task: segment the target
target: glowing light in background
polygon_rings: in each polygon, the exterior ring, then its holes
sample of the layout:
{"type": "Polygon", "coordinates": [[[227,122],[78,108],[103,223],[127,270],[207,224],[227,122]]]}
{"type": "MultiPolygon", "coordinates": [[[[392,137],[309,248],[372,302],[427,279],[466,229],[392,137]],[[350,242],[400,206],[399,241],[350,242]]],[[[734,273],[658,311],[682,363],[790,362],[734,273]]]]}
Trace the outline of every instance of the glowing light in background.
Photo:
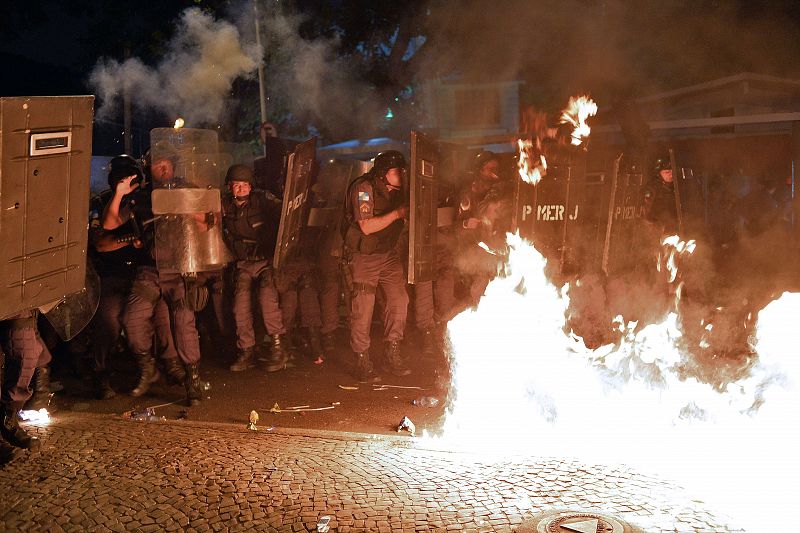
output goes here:
{"type": "Polygon", "coordinates": [[[175,121],[174,125],[174,129],[179,129],[183,127],[184,127],[185,123],[184,119],[180,117],[178,117],[175,121]]]}

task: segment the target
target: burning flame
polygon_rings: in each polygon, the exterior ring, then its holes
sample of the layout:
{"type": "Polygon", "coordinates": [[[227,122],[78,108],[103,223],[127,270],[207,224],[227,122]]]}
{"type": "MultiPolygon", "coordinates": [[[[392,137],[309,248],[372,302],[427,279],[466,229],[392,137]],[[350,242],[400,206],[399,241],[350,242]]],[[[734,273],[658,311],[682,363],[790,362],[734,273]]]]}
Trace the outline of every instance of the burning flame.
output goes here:
{"type": "MultiPolygon", "coordinates": [[[[448,324],[452,371],[451,394],[441,437],[430,442],[449,448],[469,447],[484,454],[488,448],[505,460],[511,453],[540,456],[576,457],[589,464],[622,463],[676,481],[712,506],[736,518],[737,525],[763,532],[768,509],[774,509],[775,528],[796,497],[790,488],[800,476],[800,462],[795,459],[800,442],[797,381],[800,376],[800,360],[793,351],[800,343],[800,329],[793,324],[800,311],[800,294],[786,294],[759,313],[755,346],[760,359],[746,378],[717,387],[680,372],[689,355],[684,353],[679,314],[670,312],[661,323],[642,326],[618,316],[612,325],[619,335],[618,341],[592,351],[566,327],[569,287],[555,288],[544,275],[545,260],[532,246],[517,235],[509,234],[506,273],[491,282],[476,308],[464,311],[448,324]]],[[[694,243],[669,238],[676,254],[694,251],[694,243]]]]}
{"type": "Polygon", "coordinates": [[[46,408],[42,408],[38,410],[23,410],[19,412],[19,416],[20,420],[25,421],[36,424],[40,424],[45,425],[49,423],[51,419],[49,413],[46,408]]]}
{"type": "Polygon", "coordinates": [[[173,126],[176,130],[181,128],[184,127],[185,122],[183,118],[179,117],[175,120],[174,126],[173,126]]]}
{"type": "Polygon", "coordinates": [[[565,124],[570,124],[574,127],[571,136],[571,144],[578,146],[590,135],[590,128],[586,123],[586,118],[596,115],[598,108],[597,104],[587,96],[581,96],[579,97],[571,97],[566,107],[562,112],[560,119],[560,123],[565,124]]]}
{"type": "Polygon", "coordinates": [[[546,174],[547,164],[544,155],[540,153],[541,144],[538,138],[536,144],[538,150],[534,150],[534,143],[529,140],[518,139],[519,158],[518,165],[520,178],[528,184],[536,185],[546,174]],[[538,157],[534,154],[538,151],[538,157]]]}

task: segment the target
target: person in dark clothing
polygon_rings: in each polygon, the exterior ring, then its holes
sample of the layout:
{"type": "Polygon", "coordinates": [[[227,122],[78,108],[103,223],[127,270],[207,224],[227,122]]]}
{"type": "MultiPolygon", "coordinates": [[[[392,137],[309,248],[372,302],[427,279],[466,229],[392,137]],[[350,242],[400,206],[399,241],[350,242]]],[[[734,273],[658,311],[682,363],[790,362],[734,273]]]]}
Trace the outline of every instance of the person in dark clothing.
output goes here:
{"type": "Polygon", "coordinates": [[[369,352],[370,344],[370,330],[377,289],[381,288],[385,297],[384,324],[385,357],[391,373],[397,376],[409,375],[410,371],[404,364],[400,351],[407,317],[408,298],[402,264],[396,248],[408,214],[408,208],[402,190],[406,165],[404,157],[397,151],[387,151],[376,156],[372,170],[352,182],[347,192],[343,227],[345,246],[348,251],[350,276],[352,281],[351,322],[350,346],[356,355],[357,377],[363,381],[376,381],[380,379],[374,372],[369,352]]]}
{"type": "Polygon", "coordinates": [[[272,262],[277,234],[277,225],[280,215],[281,201],[269,192],[253,194],[253,170],[246,166],[237,164],[229,168],[226,178],[231,194],[223,200],[223,223],[226,240],[236,259],[234,299],[234,315],[236,327],[237,358],[230,368],[233,371],[243,371],[253,367],[256,359],[256,341],[253,322],[252,298],[255,289],[264,325],[272,340],[272,347],[264,368],[269,372],[279,371],[286,366],[288,355],[285,344],[286,329],[283,320],[272,262]]]}

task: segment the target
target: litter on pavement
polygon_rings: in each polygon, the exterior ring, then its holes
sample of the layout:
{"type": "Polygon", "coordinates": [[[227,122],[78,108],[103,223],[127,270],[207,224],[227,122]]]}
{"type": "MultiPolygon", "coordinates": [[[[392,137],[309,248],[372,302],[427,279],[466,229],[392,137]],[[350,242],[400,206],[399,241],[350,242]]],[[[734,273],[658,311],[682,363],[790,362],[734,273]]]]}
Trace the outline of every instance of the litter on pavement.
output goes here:
{"type": "Polygon", "coordinates": [[[257,423],[259,419],[258,413],[254,410],[251,410],[249,417],[249,421],[247,425],[247,429],[253,431],[258,431],[257,423]]]}
{"type": "Polygon", "coordinates": [[[401,420],[401,421],[397,428],[397,432],[399,433],[404,430],[409,432],[412,437],[415,436],[415,432],[416,428],[412,421],[406,416],[401,420]]]}

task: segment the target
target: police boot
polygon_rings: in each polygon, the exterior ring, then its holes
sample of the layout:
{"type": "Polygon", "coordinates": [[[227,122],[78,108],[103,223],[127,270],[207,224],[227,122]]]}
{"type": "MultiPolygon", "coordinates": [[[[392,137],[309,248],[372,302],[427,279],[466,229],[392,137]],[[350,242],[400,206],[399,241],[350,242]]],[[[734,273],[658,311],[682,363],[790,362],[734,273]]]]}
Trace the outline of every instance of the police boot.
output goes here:
{"type": "Polygon", "coordinates": [[[397,341],[386,342],[385,358],[391,374],[399,377],[408,376],[412,371],[404,365],[400,351],[400,343],[397,341]]]}
{"type": "Polygon", "coordinates": [[[434,358],[438,351],[438,344],[436,334],[433,330],[428,329],[423,332],[422,337],[422,352],[425,357],[430,358],[434,358]]]}
{"type": "Polygon", "coordinates": [[[0,434],[5,441],[15,447],[27,449],[36,449],[40,446],[40,442],[38,438],[30,435],[22,428],[18,424],[18,411],[23,407],[22,402],[11,402],[0,404],[0,416],[2,416],[2,423],[0,426],[0,434]]]}
{"type": "Polygon", "coordinates": [[[327,355],[331,355],[335,351],[336,347],[336,340],[334,332],[329,332],[321,335],[321,340],[323,352],[327,355]]]}
{"type": "Polygon", "coordinates": [[[381,377],[375,373],[368,350],[363,352],[356,353],[356,376],[359,382],[373,383],[381,381],[381,377]]]}
{"type": "Polygon", "coordinates": [[[191,407],[199,404],[202,398],[200,387],[199,365],[195,363],[196,364],[187,364],[185,383],[187,397],[186,400],[186,405],[191,407]]]}
{"type": "Polygon", "coordinates": [[[234,372],[241,372],[253,368],[255,365],[255,346],[239,350],[237,358],[234,363],[230,366],[230,370],[234,372]]]}
{"type": "Polygon", "coordinates": [[[309,352],[315,365],[324,364],[325,354],[323,347],[319,329],[315,327],[310,327],[308,330],[309,352]]]}
{"type": "Polygon", "coordinates": [[[50,391],[50,371],[49,367],[36,367],[31,383],[33,393],[30,399],[25,403],[25,409],[32,410],[38,410],[49,406],[52,395],[50,391]]]}
{"type": "Polygon", "coordinates": [[[116,394],[110,384],[110,377],[108,371],[95,371],[93,377],[93,389],[95,397],[100,400],[107,400],[113,398],[116,394]]]}
{"type": "Polygon", "coordinates": [[[272,345],[269,356],[266,362],[265,369],[268,372],[275,372],[284,369],[288,361],[288,355],[285,342],[285,336],[281,334],[272,335],[272,345]]]}
{"type": "Polygon", "coordinates": [[[160,376],[154,357],[150,353],[135,354],[140,372],[139,380],[135,388],[130,392],[131,396],[136,397],[144,395],[149,389],[150,385],[158,380],[160,376]]]}
{"type": "Polygon", "coordinates": [[[186,373],[183,365],[177,357],[170,357],[163,360],[164,369],[169,383],[173,385],[180,385],[184,383],[186,378],[186,373]]]}

